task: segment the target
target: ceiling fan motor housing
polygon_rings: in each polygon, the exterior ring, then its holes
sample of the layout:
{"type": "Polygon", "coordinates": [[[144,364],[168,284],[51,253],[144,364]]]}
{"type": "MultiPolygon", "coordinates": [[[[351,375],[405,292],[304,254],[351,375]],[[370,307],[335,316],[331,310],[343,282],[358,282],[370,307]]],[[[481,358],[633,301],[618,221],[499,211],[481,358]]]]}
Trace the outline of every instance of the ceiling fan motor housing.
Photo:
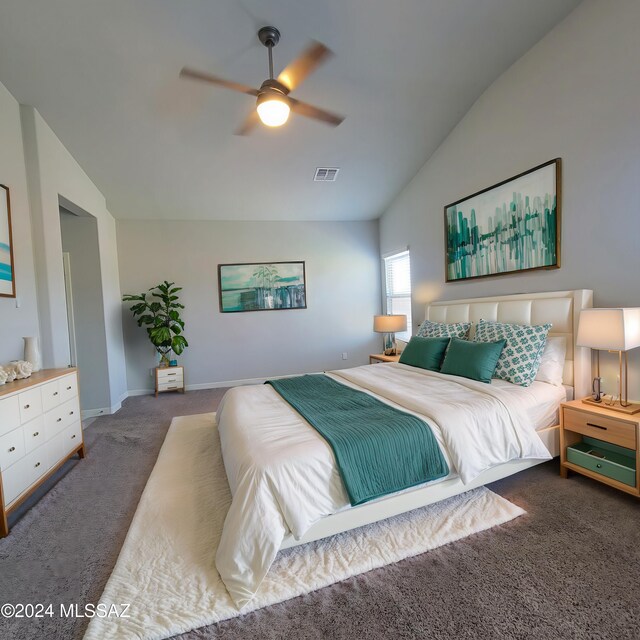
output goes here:
{"type": "Polygon", "coordinates": [[[266,26],[261,28],[258,32],[258,36],[260,41],[264,46],[269,47],[269,46],[273,47],[277,45],[279,41],[281,36],[279,30],[272,26],[266,26]]]}

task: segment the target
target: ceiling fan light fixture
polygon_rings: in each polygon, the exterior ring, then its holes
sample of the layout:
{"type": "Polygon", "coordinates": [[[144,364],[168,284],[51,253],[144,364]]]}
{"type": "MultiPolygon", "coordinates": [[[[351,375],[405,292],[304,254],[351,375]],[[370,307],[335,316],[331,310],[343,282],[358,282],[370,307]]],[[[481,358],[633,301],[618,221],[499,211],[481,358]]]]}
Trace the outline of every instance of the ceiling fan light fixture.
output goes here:
{"type": "Polygon", "coordinates": [[[260,120],[266,125],[272,127],[282,126],[288,119],[290,112],[290,107],[285,95],[280,95],[276,92],[265,92],[260,95],[257,100],[257,110],[260,120]]]}

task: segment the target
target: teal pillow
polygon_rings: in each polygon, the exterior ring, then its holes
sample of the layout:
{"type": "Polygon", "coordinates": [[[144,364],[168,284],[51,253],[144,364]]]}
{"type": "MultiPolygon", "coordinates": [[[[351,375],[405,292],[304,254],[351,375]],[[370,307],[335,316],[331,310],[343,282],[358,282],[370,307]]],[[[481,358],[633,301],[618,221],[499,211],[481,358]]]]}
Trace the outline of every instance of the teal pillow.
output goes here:
{"type": "Polygon", "coordinates": [[[478,343],[452,338],[448,350],[441,368],[441,373],[460,376],[483,382],[490,383],[506,341],[504,339],[494,342],[486,342],[478,343]]]}
{"type": "Polygon", "coordinates": [[[425,338],[421,337],[412,337],[400,356],[399,362],[405,364],[433,371],[439,371],[450,339],[446,337],[425,338]]]}

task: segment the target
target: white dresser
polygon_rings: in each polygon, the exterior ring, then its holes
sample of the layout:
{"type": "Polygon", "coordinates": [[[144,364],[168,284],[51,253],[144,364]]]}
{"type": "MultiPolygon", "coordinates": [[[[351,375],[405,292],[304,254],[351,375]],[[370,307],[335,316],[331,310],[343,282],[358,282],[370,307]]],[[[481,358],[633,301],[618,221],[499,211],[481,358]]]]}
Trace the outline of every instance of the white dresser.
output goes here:
{"type": "Polygon", "coordinates": [[[16,381],[0,386],[0,507],[0,538],[9,534],[7,515],[25,499],[69,458],[77,453],[81,459],[85,453],[78,393],[78,382],[76,368],[41,370],[27,379],[16,381]]]}

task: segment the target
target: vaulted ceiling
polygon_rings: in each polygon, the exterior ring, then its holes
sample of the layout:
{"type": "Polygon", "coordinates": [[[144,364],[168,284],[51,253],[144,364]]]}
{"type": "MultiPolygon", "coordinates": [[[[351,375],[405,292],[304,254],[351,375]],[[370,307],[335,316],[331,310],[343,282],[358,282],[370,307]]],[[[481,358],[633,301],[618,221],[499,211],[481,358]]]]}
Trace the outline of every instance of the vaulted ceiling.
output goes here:
{"type": "Polygon", "coordinates": [[[106,197],[114,217],[142,219],[350,220],[377,218],[488,86],[578,4],[579,0],[188,0],[3,0],[0,21],[0,80],[22,104],[34,105],[106,197]],[[314,38],[328,45],[336,55],[294,92],[297,98],[345,115],[347,120],[334,129],[296,115],[280,129],[261,128],[246,138],[232,134],[254,104],[251,97],[177,78],[184,64],[257,87],[267,76],[267,56],[255,33],[267,23],[279,28],[283,37],[274,51],[276,74],[314,38]],[[336,183],[312,182],[315,169],[322,166],[341,167],[336,183]]]}

